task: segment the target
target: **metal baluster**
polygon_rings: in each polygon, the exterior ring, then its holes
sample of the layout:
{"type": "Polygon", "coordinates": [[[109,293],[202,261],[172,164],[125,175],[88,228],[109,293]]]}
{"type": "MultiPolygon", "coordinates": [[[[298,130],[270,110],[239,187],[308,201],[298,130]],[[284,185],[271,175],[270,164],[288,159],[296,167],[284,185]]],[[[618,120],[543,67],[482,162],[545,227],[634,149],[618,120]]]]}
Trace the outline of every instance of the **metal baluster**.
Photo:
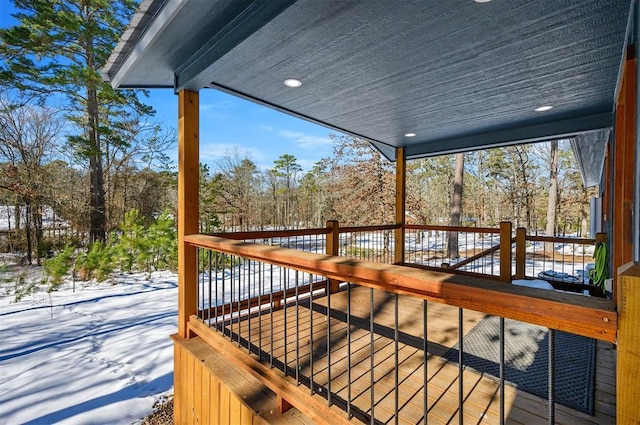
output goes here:
{"type": "Polygon", "coordinates": [[[243,266],[241,257],[238,257],[238,277],[237,286],[238,290],[237,303],[237,310],[236,314],[237,318],[237,335],[238,339],[237,340],[239,349],[241,346],[241,321],[240,314],[241,310],[242,288],[244,280],[243,275],[244,266],[243,266]]]}
{"type": "Polygon", "coordinates": [[[247,314],[248,336],[248,340],[247,344],[248,352],[251,353],[251,344],[252,340],[251,331],[251,307],[252,285],[251,266],[252,260],[247,261],[247,273],[246,271],[247,279],[247,314]]]}
{"type": "Polygon", "coordinates": [[[394,297],[395,299],[395,321],[394,330],[395,352],[394,379],[395,385],[395,424],[398,425],[399,421],[399,355],[399,328],[398,330],[399,322],[399,295],[396,293],[394,297]]]}
{"type": "MultiPolygon", "coordinates": [[[[217,330],[218,326],[218,309],[219,305],[218,298],[218,263],[220,254],[216,252],[214,258],[214,267],[216,275],[214,291],[215,291],[215,307],[214,314],[216,330],[217,330]]],[[[224,281],[224,272],[223,274],[223,283],[224,281]]]]}
{"type": "Polygon", "coordinates": [[[284,267],[281,272],[281,279],[284,279],[283,284],[280,285],[283,290],[283,301],[284,333],[284,373],[286,377],[288,368],[288,361],[287,330],[288,326],[287,321],[287,303],[286,303],[288,284],[288,277],[287,279],[288,269],[284,267]]]}
{"type": "Polygon", "coordinates": [[[464,354],[464,343],[463,339],[464,335],[463,328],[463,309],[459,307],[459,360],[458,372],[459,378],[459,424],[462,425],[464,424],[463,413],[464,401],[463,374],[464,366],[463,362],[464,354]]]}
{"type": "Polygon", "coordinates": [[[374,360],[374,298],[374,292],[373,288],[370,288],[370,391],[371,395],[370,420],[371,425],[375,425],[375,396],[374,385],[375,381],[374,368],[375,365],[374,360]]]}
{"type": "Polygon", "coordinates": [[[555,330],[551,329],[548,329],[548,424],[553,425],[555,422],[555,330]]]}
{"type": "Polygon", "coordinates": [[[235,281],[236,281],[234,267],[234,256],[229,256],[230,263],[229,268],[230,266],[230,296],[229,311],[230,333],[230,340],[233,341],[234,335],[233,307],[234,303],[235,281]]]}
{"type": "Polygon", "coordinates": [[[296,322],[296,360],[295,364],[296,370],[295,377],[296,375],[296,382],[298,386],[300,385],[299,370],[300,370],[299,355],[299,343],[300,339],[299,330],[300,323],[299,318],[299,271],[295,269],[295,300],[296,322]]]}
{"type": "Polygon", "coordinates": [[[423,408],[424,412],[423,423],[426,425],[428,418],[428,371],[427,367],[428,355],[428,320],[427,316],[428,310],[428,305],[426,300],[423,300],[423,361],[424,365],[423,370],[423,382],[424,404],[423,408]]]}
{"type": "Polygon", "coordinates": [[[270,368],[273,368],[273,359],[274,361],[273,346],[274,341],[273,330],[274,332],[273,325],[274,304],[273,295],[273,264],[270,264],[270,295],[269,293],[270,305],[269,309],[270,311],[270,329],[269,333],[270,355],[270,360],[269,364],[270,368]]]}
{"type": "Polygon", "coordinates": [[[543,269],[541,270],[545,271],[546,269],[546,255],[547,243],[545,242],[542,243],[543,247],[543,257],[542,255],[543,269]]]}
{"type": "Polygon", "coordinates": [[[330,314],[331,310],[331,296],[330,279],[327,279],[327,339],[327,405],[331,406],[332,403],[331,398],[331,382],[332,378],[331,373],[331,318],[330,314]]]}
{"type": "MultiPolygon", "coordinates": [[[[222,272],[222,286],[221,290],[222,294],[222,303],[221,301],[222,309],[221,313],[222,317],[222,332],[224,336],[224,324],[226,312],[225,295],[226,277],[224,272],[225,270],[226,258],[226,254],[222,254],[222,264],[221,268],[222,272]]],[[[218,327],[218,318],[216,315],[216,327],[218,327]]],[[[217,289],[217,284],[216,287],[217,289]]]]}
{"type": "Polygon", "coordinates": [[[313,288],[314,276],[311,274],[309,274],[310,286],[310,299],[309,303],[310,325],[310,356],[309,360],[310,370],[310,385],[309,383],[310,390],[310,394],[313,395],[314,393],[314,348],[313,325],[313,288]]]}
{"type": "MultiPolygon", "coordinates": [[[[236,315],[238,319],[238,348],[242,347],[242,342],[240,341],[242,334],[242,322],[240,319],[240,312],[242,308],[242,288],[246,283],[246,270],[243,263],[239,266],[240,275],[238,278],[238,299],[237,297],[238,305],[236,315]]],[[[238,262],[240,263],[241,260],[238,256],[238,262]]]]}
{"type": "Polygon", "coordinates": [[[261,361],[263,356],[262,333],[262,310],[263,302],[262,297],[264,292],[263,289],[263,275],[262,271],[264,267],[264,263],[259,262],[258,265],[258,333],[259,343],[258,341],[259,348],[258,352],[259,354],[259,358],[261,361]]]}
{"type": "Polygon", "coordinates": [[[200,258],[202,250],[201,248],[196,248],[197,268],[198,272],[196,290],[196,308],[200,307],[197,312],[197,316],[202,320],[204,320],[204,298],[203,294],[204,280],[204,270],[200,263],[200,258]]]}
{"type": "Polygon", "coordinates": [[[348,360],[347,369],[347,411],[348,419],[352,419],[351,406],[351,341],[351,283],[347,283],[347,315],[346,319],[347,333],[347,362],[348,360]]]}
{"type": "Polygon", "coordinates": [[[213,293],[212,284],[213,283],[212,276],[212,251],[208,249],[208,267],[209,271],[208,280],[208,299],[209,303],[208,314],[208,325],[210,328],[211,324],[212,304],[212,297],[213,293]]]}
{"type": "Polygon", "coordinates": [[[505,319],[501,316],[499,325],[500,327],[500,340],[499,355],[500,359],[499,368],[499,375],[500,397],[500,424],[503,425],[505,424],[505,319]]]}

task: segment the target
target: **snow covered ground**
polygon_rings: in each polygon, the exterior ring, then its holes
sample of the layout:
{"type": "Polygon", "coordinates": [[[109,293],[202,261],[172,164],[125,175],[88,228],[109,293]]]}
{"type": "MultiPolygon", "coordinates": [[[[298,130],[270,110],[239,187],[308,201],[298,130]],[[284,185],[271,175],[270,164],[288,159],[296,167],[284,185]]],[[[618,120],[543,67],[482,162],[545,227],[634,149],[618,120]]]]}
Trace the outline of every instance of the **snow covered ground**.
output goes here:
{"type": "Polygon", "coordinates": [[[154,402],[164,395],[172,393],[173,377],[173,350],[169,335],[176,332],[177,314],[177,277],[170,272],[157,272],[149,279],[143,274],[119,275],[111,281],[82,288],[78,283],[74,293],[70,284],[50,296],[45,292],[38,292],[16,303],[13,296],[6,294],[9,283],[1,283],[0,298],[0,425],[36,424],[133,424],[151,413],[154,402]]]}

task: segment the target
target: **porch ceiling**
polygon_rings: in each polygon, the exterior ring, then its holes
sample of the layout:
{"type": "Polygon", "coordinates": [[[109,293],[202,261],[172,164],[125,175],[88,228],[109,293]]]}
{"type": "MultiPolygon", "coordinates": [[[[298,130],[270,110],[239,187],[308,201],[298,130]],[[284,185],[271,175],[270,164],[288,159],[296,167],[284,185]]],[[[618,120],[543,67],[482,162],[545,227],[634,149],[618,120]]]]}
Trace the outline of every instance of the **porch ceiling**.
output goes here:
{"type": "Polygon", "coordinates": [[[401,1],[289,0],[250,1],[230,0],[145,0],[102,72],[118,88],[163,87],[194,90],[211,87],[226,91],[371,141],[388,158],[395,159],[395,147],[404,147],[408,158],[577,135],[611,128],[619,75],[632,20],[632,0],[494,0],[483,4],[474,1],[406,0],[401,1]],[[304,84],[299,88],[284,87],[284,79],[297,78],[304,84]],[[553,105],[551,111],[535,112],[538,106],[553,105]]]}

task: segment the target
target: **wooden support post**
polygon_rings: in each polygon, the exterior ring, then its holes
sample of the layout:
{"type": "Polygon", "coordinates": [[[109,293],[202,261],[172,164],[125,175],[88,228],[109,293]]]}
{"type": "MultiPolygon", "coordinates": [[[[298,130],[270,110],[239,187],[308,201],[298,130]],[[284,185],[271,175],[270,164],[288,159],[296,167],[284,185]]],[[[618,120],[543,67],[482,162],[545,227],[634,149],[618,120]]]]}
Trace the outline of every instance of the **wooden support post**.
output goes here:
{"type": "Polygon", "coordinates": [[[516,268],[515,279],[525,279],[526,253],[526,229],[520,227],[516,229],[516,247],[515,256],[516,268]]]}
{"type": "MultiPolygon", "coordinates": [[[[339,256],[339,222],[335,220],[330,220],[326,222],[326,226],[329,231],[326,237],[326,254],[332,256],[339,256]]],[[[329,279],[330,292],[334,293],[338,292],[339,288],[339,281],[333,279],[329,279]]]]}
{"type": "Polygon", "coordinates": [[[178,334],[185,339],[191,337],[189,330],[188,323],[190,316],[196,313],[197,307],[197,252],[196,248],[184,242],[184,236],[198,233],[199,206],[199,93],[183,90],[178,93],[179,120],[178,125],[178,334]]]}
{"type": "Polygon", "coordinates": [[[512,262],[511,237],[512,239],[512,226],[511,222],[500,222],[500,280],[507,283],[511,282],[512,262]]]}
{"type": "Polygon", "coordinates": [[[406,162],[405,151],[402,147],[396,149],[396,182],[395,205],[395,219],[396,223],[399,227],[395,230],[394,241],[394,264],[401,264],[405,262],[405,224],[406,220],[405,216],[406,204],[406,162]]]}
{"type": "MultiPolygon", "coordinates": [[[[632,226],[632,218],[635,163],[635,151],[636,137],[635,133],[636,97],[636,68],[635,45],[628,47],[616,110],[615,137],[613,149],[612,183],[613,189],[611,250],[613,271],[632,260],[633,253],[632,226]]],[[[617,291],[614,290],[614,299],[617,299],[617,291]]]]}
{"type": "Polygon", "coordinates": [[[617,362],[616,385],[617,402],[617,424],[635,424],[640,423],[640,411],[637,406],[640,398],[640,270],[640,264],[629,263],[618,270],[617,280],[618,298],[617,362]]]}

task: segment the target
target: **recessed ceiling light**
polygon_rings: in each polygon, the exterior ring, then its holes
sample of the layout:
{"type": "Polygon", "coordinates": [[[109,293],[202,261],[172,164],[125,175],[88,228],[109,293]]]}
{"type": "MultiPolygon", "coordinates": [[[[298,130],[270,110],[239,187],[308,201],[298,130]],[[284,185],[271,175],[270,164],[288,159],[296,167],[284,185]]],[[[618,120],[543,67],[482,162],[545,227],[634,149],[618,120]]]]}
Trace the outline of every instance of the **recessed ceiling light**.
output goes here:
{"type": "Polygon", "coordinates": [[[554,108],[550,105],[544,105],[546,106],[541,106],[536,108],[535,111],[538,112],[543,112],[548,111],[554,108]]]}
{"type": "Polygon", "coordinates": [[[486,3],[492,1],[490,0],[475,0],[475,2],[480,3],[486,3]]]}
{"type": "Polygon", "coordinates": [[[284,80],[284,85],[291,88],[297,88],[302,86],[302,82],[298,79],[291,78],[284,80]]]}
{"type": "Polygon", "coordinates": [[[414,137],[417,135],[414,133],[407,133],[403,135],[406,137],[414,137]]]}

